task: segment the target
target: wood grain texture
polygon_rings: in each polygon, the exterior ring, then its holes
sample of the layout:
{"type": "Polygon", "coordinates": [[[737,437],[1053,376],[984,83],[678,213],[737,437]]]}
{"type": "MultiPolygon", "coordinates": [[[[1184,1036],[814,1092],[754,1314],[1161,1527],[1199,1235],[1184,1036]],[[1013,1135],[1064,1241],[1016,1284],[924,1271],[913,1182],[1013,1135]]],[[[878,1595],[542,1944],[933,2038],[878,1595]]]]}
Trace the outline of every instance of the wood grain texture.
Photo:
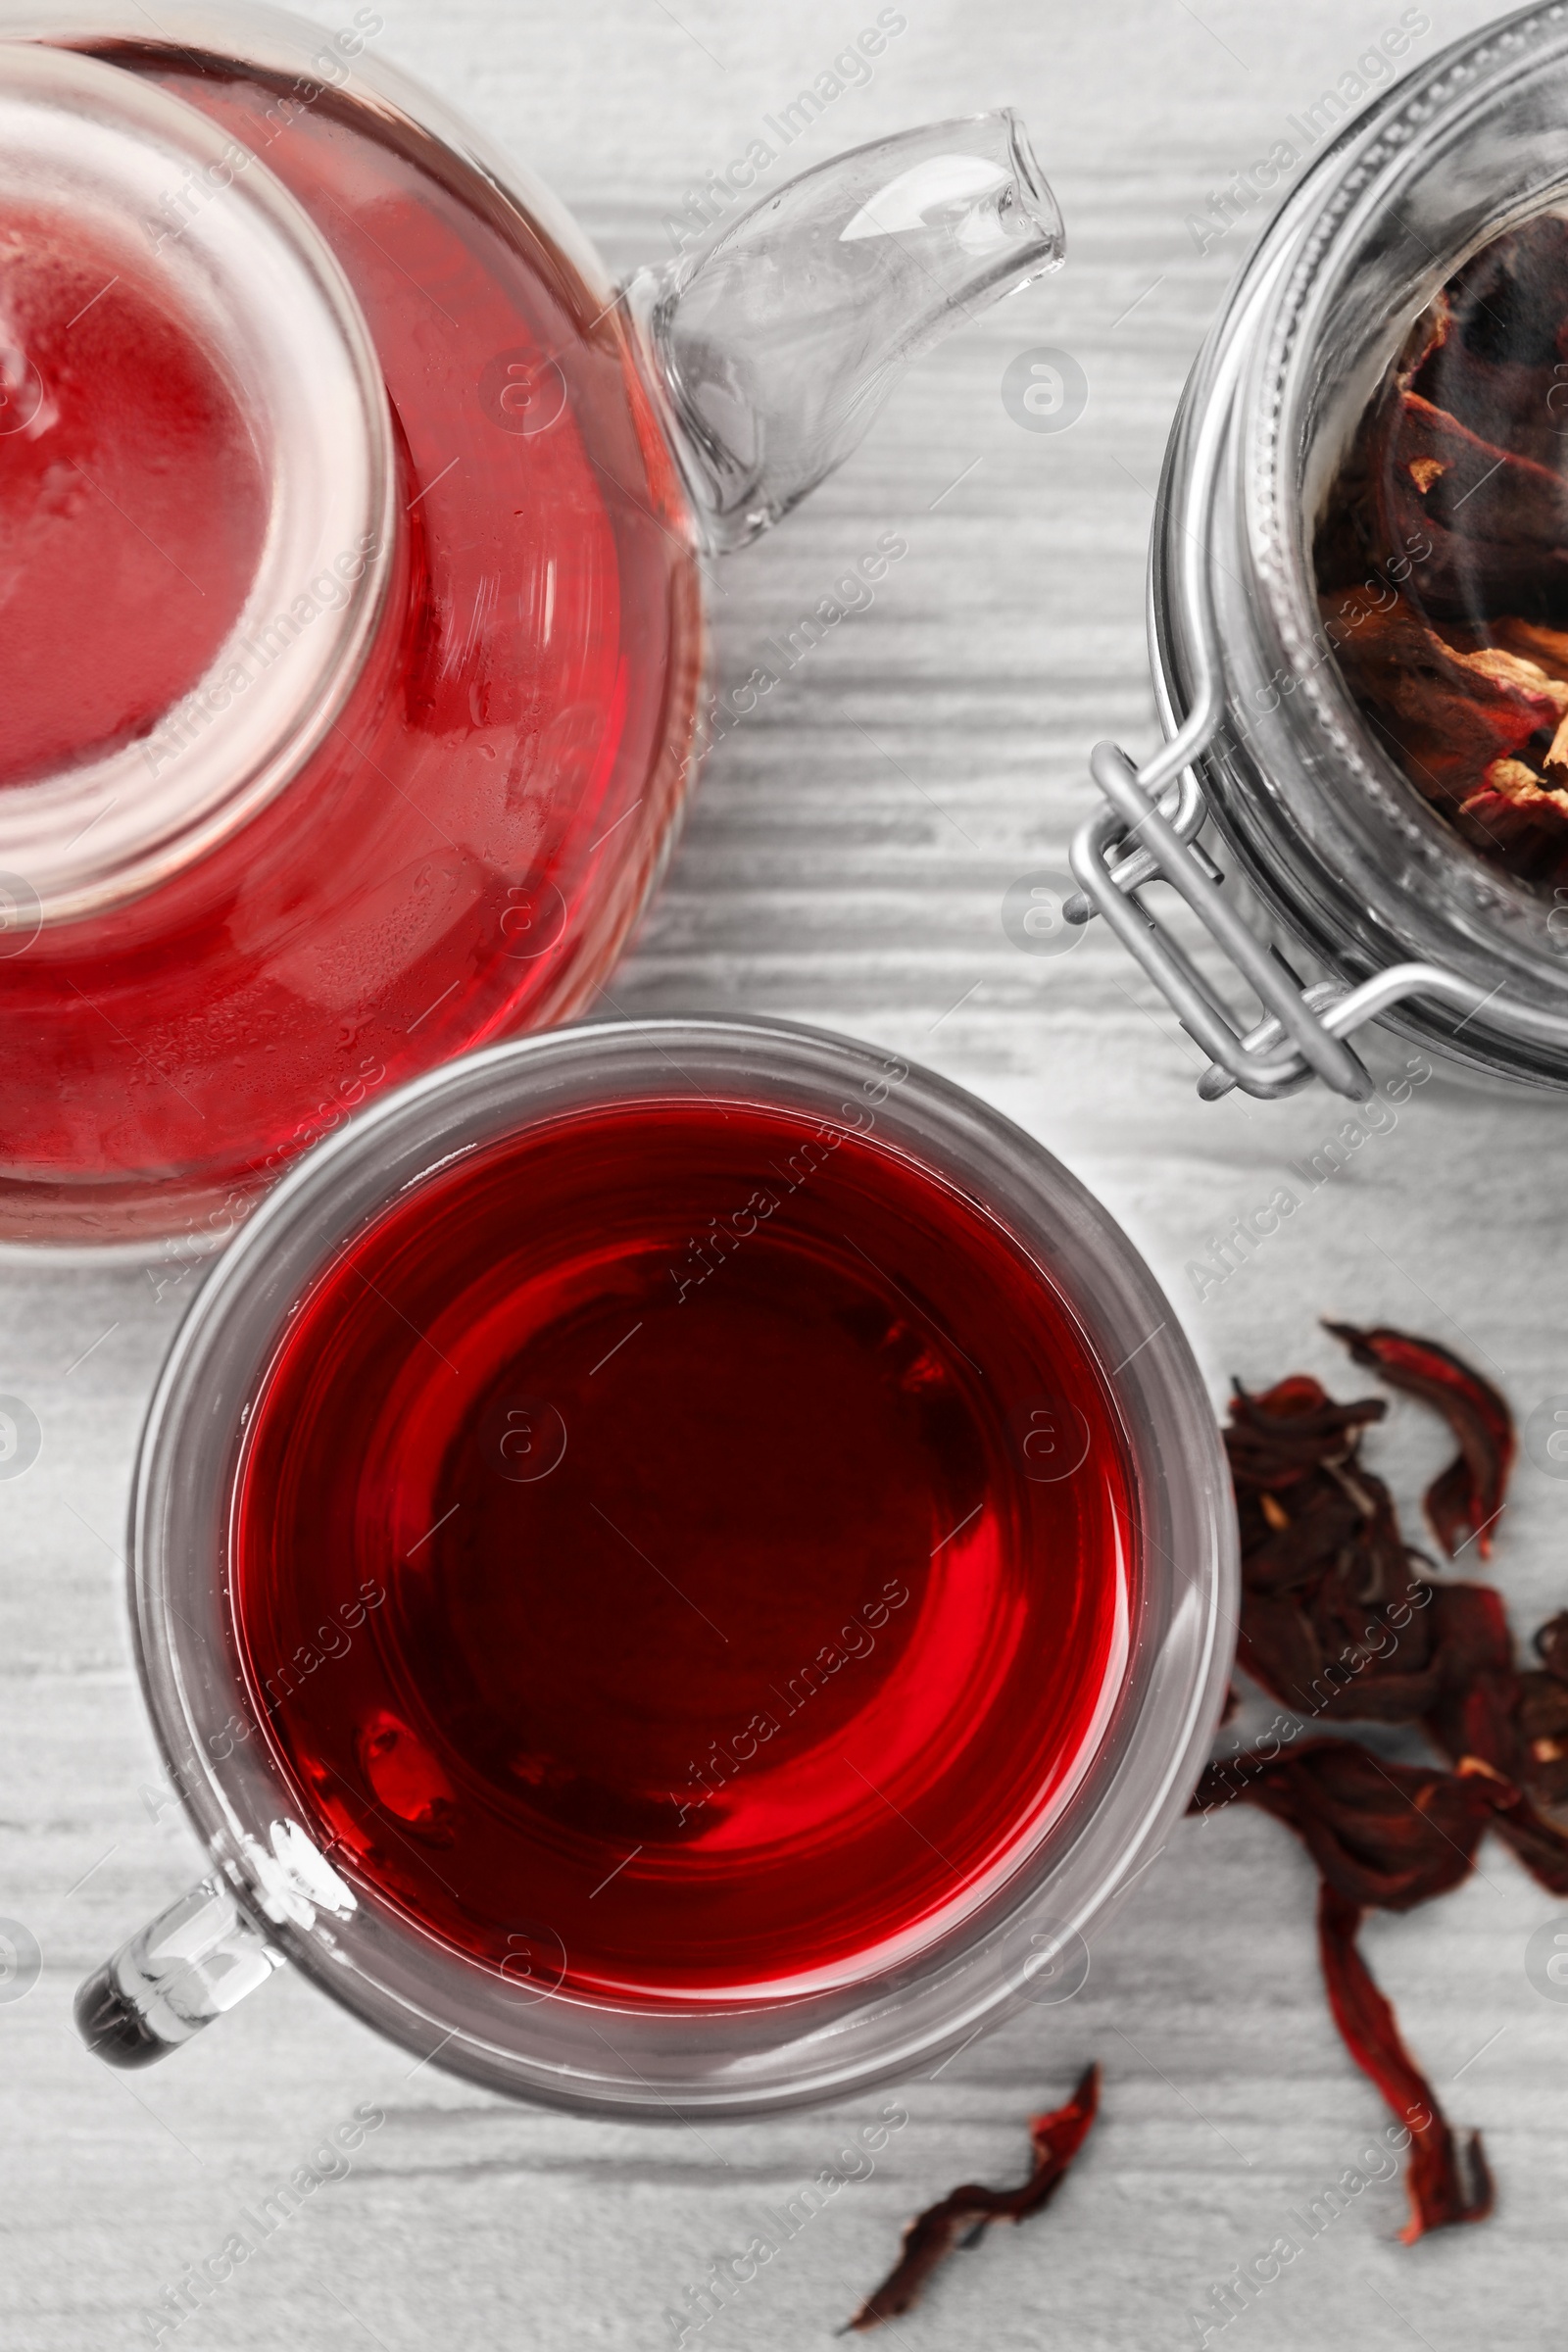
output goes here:
{"type": "MultiPolygon", "coordinates": [[[[922,119],[1013,102],[1028,119],[1070,223],[1071,265],[918,365],[858,458],[778,534],[721,567],[714,602],[720,674],[737,679],[885,528],[909,542],[878,592],[717,747],[659,904],[610,993],[629,1012],[748,1007],[853,1030],[926,1060],[1004,1108],[1063,1157],[1119,1214],[1177,1301],[1216,1389],[1302,1365],[1358,1394],[1317,1315],[1420,1327],[1485,1360],[1521,1410],[1568,1387],[1561,1104],[1434,1082],[1247,1266],[1200,1305],[1185,1263],[1338,1123],[1321,1094],[1279,1106],[1198,1103],[1193,1051],[1102,934],[1054,961],[1017,954],[998,918],[1012,879],[1062,860],[1095,737],[1152,743],[1142,581],[1153,484],[1179,386],[1249,229],[1198,256],[1183,220],[1397,17],[1395,1],[1126,0],[1112,12],[1047,0],[906,0],[908,29],[798,145],[800,162],[922,119]],[[1036,343],[1066,347],[1089,374],[1089,411],[1060,437],[1019,430],[998,396],[1007,360],[1036,343]]],[[[366,2100],[386,2111],[346,2177],[320,2187],[176,2336],[182,2351],[653,2352],[671,2339],[662,2314],[839,2151],[847,2129],[886,2103],[702,2132],[578,2124],[514,2107],[408,2061],[286,1973],[167,2069],[117,2078],[78,2052],[69,2015],[78,1977],[197,1871],[196,1848],[160,1784],[127,1654],[118,1555],[135,1427],[182,1299],[128,1268],[10,1261],[0,1269],[0,1391],[27,1398],[45,1430],[34,1471],[0,1487],[0,1905],[42,1944],[42,1979],[0,2012],[4,2099],[0,2341],[19,2352],[105,2352],[152,2338],[139,2317],[366,2100]]],[[[847,2186],[698,2339],[706,2352],[796,2352],[824,2341],[887,2267],[905,2220],[958,2180],[1022,2178],[1028,2112],[1057,2103],[1092,2055],[1106,2069],[1102,2123],[1049,2216],[957,2257],[923,2308],[887,2334],[894,2352],[1152,2352],[1200,2340],[1187,2316],[1356,2157],[1385,2119],[1332,2033],[1316,1973],[1308,1868],[1274,1824],[1242,1813],[1179,1832],[1069,2004],[1031,2013],[901,2093],[909,2114],[869,2180],[847,2186]]],[[[1530,1988],[1523,1946],[1551,1906],[1494,1844],[1472,1884],[1429,1912],[1371,1925],[1366,1948],[1456,2122],[1484,2128],[1500,2187],[1494,2223],[1403,2250],[1398,2183],[1369,2186],[1224,2338],[1274,2352],[1458,2352],[1559,2344],[1568,2014],[1530,1988]]],[[[620,267],[667,248],[661,221],[699,170],[722,164],[876,13],[869,1],[567,0],[386,0],[381,46],[533,162],[620,267]]],[[[1494,1565],[1522,1631],[1568,1597],[1568,1488],[1523,1466],[1494,1565]]],[[[1411,1512],[1443,1441],[1399,1404],[1372,1448],[1411,1512]]],[[[1429,49],[1491,13],[1436,0],[1429,49]]]]}

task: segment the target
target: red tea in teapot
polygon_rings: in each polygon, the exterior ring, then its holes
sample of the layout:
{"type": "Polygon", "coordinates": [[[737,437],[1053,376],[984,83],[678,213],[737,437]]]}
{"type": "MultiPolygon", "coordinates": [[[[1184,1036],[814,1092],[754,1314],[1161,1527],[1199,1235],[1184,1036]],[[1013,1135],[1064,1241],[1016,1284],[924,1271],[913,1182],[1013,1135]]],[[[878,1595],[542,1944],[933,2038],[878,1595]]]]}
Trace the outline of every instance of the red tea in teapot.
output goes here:
{"type": "Polygon", "coordinates": [[[267,490],[238,400],[190,318],[179,315],[132,241],[67,211],[0,208],[0,282],[5,294],[0,419],[0,530],[7,556],[0,581],[0,668],[5,710],[0,787],[75,763],[140,736],[199,682],[243,605],[267,524],[267,490]],[[90,580],[91,649],[83,648],[80,620],[90,580]]]}
{"type": "Polygon", "coordinates": [[[311,1832],[347,1879],[518,1984],[647,1999],[747,1995],[852,1980],[914,1947],[1016,1868],[1083,1772],[1122,1682],[1135,1538],[1125,1446],[1108,1387],[1064,1305],[1003,1227],[888,1145],[780,1108],[691,1101],[577,1111],[472,1153],[413,1189],[344,1252],[296,1312],[250,1418],[232,1514],[230,1586],[237,1642],[253,1700],[311,1832]]]}
{"type": "MultiPolygon", "coordinates": [[[[340,265],[368,329],[387,393],[396,460],[396,544],[380,624],[346,702],[304,765],[237,833],[123,904],[28,930],[25,859],[0,878],[0,1011],[6,1031],[0,1231],[36,1239],[230,1226],[256,1189],[374,1091],[508,1032],[561,1016],[591,995],[642,902],[686,782],[697,727],[704,629],[684,501],[620,315],[542,223],[391,105],[148,43],[99,51],[101,61],[157,83],[216,122],[301,205],[340,265]]],[[[227,191],[196,175],[167,188],[161,227],[98,251],[92,225],[64,219],[44,238],[0,216],[0,308],[19,314],[1,361],[0,509],[9,527],[0,695],[8,715],[3,780],[20,785],[128,742],[146,753],[137,790],[173,794],[214,704],[187,693],[241,607],[267,504],[246,433],[244,386],[226,379],[159,293],[154,267],[227,191]]],[[[318,643],[339,585],[301,579],[235,659],[248,677],[287,642],[318,643]]]]}
{"type": "Polygon", "coordinates": [[[0,633],[0,704],[30,715],[0,801],[0,1240],[212,1236],[229,1231],[272,1174],[382,1087],[584,1005],[621,948],[662,858],[701,745],[706,652],[698,557],[747,545],[844,462],[913,352],[1062,260],[1060,216],[1010,110],[877,139],[800,175],[693,199],[711,238],[616,289],[561,206],[365,50],[381,20],[368,8],[331,35],[272,12],[223,35],[183,1],[136,39],[60,18],[55,41],[0,41],[0,513],[13,527],[3,591],[27,626],[0,633]],[[5,238],[6,217],[26,197],[70,218],[54,239],[5,238]],[[116,564],[105,586],[76,544],[98,524],[116,564]],[[259,559],[244,561],[259,466],[266,519],[259,559]],[[137,249],[88,267],[92,238],[137,249]]]}

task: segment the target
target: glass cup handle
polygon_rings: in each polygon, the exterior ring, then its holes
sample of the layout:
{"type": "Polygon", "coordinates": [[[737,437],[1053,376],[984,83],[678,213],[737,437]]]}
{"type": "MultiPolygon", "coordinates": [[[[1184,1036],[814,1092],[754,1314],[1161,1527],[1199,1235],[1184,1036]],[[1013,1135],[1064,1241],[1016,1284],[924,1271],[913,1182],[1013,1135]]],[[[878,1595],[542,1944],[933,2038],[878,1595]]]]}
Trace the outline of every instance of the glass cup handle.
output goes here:
{"type": "Polygon", "coordinates": [[[135,2068],[156,2062],[234,2006],[283,1963],[283,1955],[271,1947],[239,1905],[227,1881],[216,1876],[200,1882],[134,1936],[79,1987],[74,2004],[74,2023],[90,2050],[112,2067],[135,2068]]]}

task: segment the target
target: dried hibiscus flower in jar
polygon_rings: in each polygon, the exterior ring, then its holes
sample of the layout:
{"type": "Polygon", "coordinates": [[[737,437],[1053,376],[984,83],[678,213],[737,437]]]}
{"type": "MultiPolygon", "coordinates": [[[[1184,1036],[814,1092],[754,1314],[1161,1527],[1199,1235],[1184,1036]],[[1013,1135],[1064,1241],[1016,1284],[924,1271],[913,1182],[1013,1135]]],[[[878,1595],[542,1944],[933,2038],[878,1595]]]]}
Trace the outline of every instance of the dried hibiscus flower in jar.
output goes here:
{"type": "Polygon", "coordinates": [[[1316,536],[1315,567],[1326,630],[1360,710],[1421,794],[1481,853],[1523,879],[1549,885],[1568,878],[1568,220],[1546,214],[1493,239],[1453,276],[1412,327],[1397,361],[1366,413],[1327,498],[1316,536]]]}

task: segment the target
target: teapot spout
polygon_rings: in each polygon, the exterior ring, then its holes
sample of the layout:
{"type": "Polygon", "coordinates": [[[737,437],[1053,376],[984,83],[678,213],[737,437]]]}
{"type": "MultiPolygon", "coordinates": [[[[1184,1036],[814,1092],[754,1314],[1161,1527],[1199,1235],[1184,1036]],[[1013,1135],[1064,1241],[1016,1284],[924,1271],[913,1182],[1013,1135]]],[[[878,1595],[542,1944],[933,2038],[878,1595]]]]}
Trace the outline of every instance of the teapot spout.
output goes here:
{"type": "Polygon", "coordinates": [[[1061,218],[1017,117],[1009,110],[923,127],[853,150],[800,176],[744,212],[704,253],[635,275],[626,290],[707,548],[715,554],[742,546],[783,515],[848,457],[909,362],[961,320],[1060,265],[1065,253],[1061,218]]]}

